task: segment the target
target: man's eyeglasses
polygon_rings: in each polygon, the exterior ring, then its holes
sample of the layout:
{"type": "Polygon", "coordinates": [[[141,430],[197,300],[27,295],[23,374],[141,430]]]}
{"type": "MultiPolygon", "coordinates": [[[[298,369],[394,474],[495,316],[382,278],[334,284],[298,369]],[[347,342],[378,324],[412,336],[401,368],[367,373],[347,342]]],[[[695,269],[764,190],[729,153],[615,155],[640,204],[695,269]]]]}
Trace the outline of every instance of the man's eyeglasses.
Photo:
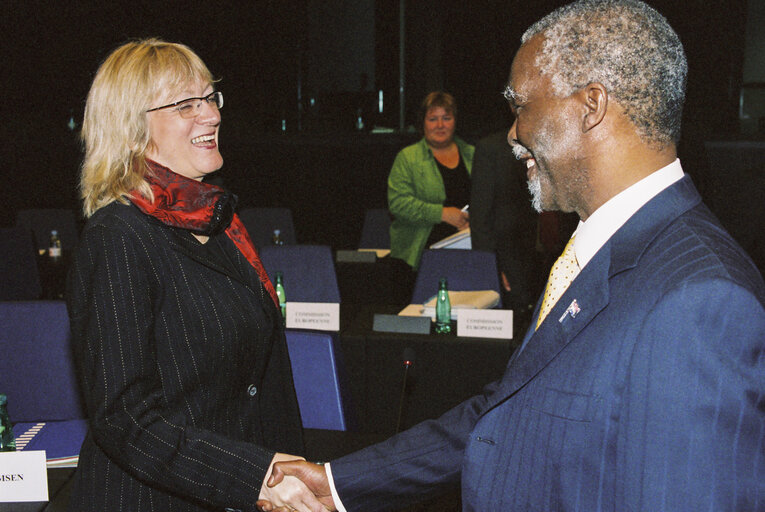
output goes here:
{"type": "Polygon", "coordinates": [[[147,110],[146,112],[150,112],[170,108],[176,109],[182,118],[195,118],[200,114],[203,100],[219,110],[223,107],[223,97],[221,91],[215,91],[204,97],[195,97],[189,98],[176,102],[147,110]]]}

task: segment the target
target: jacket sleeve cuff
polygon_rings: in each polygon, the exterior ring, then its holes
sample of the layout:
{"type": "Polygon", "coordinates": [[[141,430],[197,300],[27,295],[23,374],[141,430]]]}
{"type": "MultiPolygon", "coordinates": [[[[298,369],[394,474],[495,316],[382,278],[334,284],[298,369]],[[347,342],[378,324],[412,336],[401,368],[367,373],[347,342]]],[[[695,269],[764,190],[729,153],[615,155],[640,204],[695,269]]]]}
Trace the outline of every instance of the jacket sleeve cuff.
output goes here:
{"type": "Polygon", "coordinates": [[[432,224],[437,224],[441,222],[442,211],[443,209],[443,205],[437,204],[431,204],[427,206],[426,215],[426,220],[432,224]]]}
{"type": "Polygon", "coordinates": [[[340,499],[335,486],[331,470],[331,466],[329,462],[324,465],[331,492],[331,495],[338,512],[347,512],[340,499]]]}

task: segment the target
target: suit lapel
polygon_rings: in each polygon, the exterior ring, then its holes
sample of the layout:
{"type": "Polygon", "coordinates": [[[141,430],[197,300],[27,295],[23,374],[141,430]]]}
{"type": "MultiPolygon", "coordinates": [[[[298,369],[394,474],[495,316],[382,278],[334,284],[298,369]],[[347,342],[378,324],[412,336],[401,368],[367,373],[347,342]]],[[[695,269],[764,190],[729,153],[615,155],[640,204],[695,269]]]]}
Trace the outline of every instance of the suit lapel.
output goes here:
{"type": "Polygon", "coordinates": [[[663,191],[640,209],[604,245],[574,280],[535,332],[534,327],[539,313],[541,298],[538,302],[532,323],[525,336],[522,348],[510,360],[502,382],[502,391],[497,393],[487,409],[492,408],[522,387],[552,361],[608,304],[610,296],[609,279],[618,273],[635,266],[643,252],[661,230],[680,215],[698,204],[701,200],[688,175],[663,191]]]}
{"type": "Polygon", "coordinates": [[[525,347],[511,359],[502,382],[503,398],[515,392],[548,365],[608,303],[609,299],[609,287],[608,283],[610,256],[607,245],[602,249],[574,280],[535,332],[534,327],[539,310],[539,305],[524,340],[525,347]]]}

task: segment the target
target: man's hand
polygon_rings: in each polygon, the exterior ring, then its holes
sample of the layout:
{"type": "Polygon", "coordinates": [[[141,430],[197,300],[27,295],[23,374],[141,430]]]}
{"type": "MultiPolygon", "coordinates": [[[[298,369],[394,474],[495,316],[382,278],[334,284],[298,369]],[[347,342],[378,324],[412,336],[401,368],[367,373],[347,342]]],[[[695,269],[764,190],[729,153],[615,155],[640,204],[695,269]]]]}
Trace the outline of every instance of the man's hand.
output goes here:
{"type": "MultiPolygon", "coordinates": [[[[293,461],[297,463],[305,460],[299,457],[277,452],[272,460],[271,465],[262,484],[257,504],[261,509],[270,511],[281,510],[293,510],[315,512],[326,512],[327,509],[315,495],[315,492],[288,471],[275,472],[280,461],[293,461]]],[[[333,503],[330,495],[328,503],[333,503]]],[[[323,470],[322,466],[317,466],[323,470]]]]}
{"type": "MultiPolygon", "coordinates": [[[[284,485],[291,480],[299,480],[312,494],[313,500],[321,505],[323,509],[306,509],[311,511],[318,510],[336,510],[332,496],[326,472],[323,466],[297,459],[287,462],[278,462],[272,466],[271,475],[267,480],[267,487],[277,489],[284,485]]],[[[258,500],[257,504],[263,511],[276,511],[279,504],[266,498],[258,500]]]]}

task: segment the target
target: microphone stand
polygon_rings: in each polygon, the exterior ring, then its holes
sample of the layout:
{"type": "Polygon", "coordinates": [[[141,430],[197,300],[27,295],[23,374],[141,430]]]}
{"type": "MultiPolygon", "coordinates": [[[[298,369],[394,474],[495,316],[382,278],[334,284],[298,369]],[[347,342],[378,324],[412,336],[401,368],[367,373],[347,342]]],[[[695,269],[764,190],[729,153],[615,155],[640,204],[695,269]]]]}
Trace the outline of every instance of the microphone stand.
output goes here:
{"type": "Polygon", "coordinates": [[[414,364],[414,351],[408,347],[404,351],[403,355],[404,365],[404,374],[401,393],[395,432],[396,435],[399,432],[400,428],[402,413],[406,391],[407,378],[410,367],[414,364]]]}

